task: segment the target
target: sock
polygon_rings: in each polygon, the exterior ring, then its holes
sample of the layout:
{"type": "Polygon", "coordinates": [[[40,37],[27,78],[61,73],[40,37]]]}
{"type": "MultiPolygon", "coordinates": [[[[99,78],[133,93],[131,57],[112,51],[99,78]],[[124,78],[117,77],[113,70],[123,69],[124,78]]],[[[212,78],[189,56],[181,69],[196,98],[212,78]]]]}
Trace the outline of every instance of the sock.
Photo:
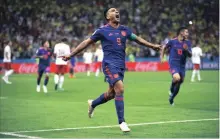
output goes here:
{"type": "Polygon", "coordinates": [[[5,73],[5,76],[9,76],[14,72],[12,69],[8,71],[5,73]]]}
{"type": "Polygon", "coordinates": [[[115,105],[117,113],[118,119],[119,124],[120,124],[125,121],[124,118],[124,104],[123,95],[116,95],[115,98],[115,105]]]}
{"type": "Polygon", "coordinates": [[[170,87],[171,94],[172,93],[173,95],[174,92],[174,88],[176,84],[173,80],[170,87]]]}
{"type": "Polygon", "coordinates": [[[199,82],[201,80],[200,73],[199,69],[198,71],[197,69],[197,75],[199,82]]]}
{"type": "Polygon", "coordinates": [[[193,70],[192,74],[191,81],[194,81],[195,75],[196,74],[196,70],[193,70]]]}
{"type": "Polygon", "coordinates": [[[70,72],[69,70],[70,75],[73,75],[73,71],[74,73],[73,68],[70,68],[70,72]]]}
{"type": "Polygon", "coordinates": [[[114,98],[107,98],[107,93],[104,93],[102,94],[92,102],[92,107],[94,108],[99,105],[105,103],[110,100],[114,98]]]}
{"type": "Polygon", "coordinates": [[[90,71],[87,71],[87,76],[90,76],[90,71]]]}
{"type": "Polygon", "coordinates": [[[99,67],[96,71],[95,77],[96,76],[100,75],[99,74],[100,70],[99,67]]]}
{"type": "Polygon", "coordinates": [[[46,76],[44,82],[45,87],[47,85],[49,80],[49,76],[46,76]]]}
{"type": "Polygon", "coordinates": [[[64,80],[64,75],[61,75],[60,77],[59,84],[59,88],[62,88],[64,80]]]}
{"type": "Polygon", "coordinates": [[[55,84],[58,84],[59,80],[59,75],[55,74],[54,76],[54,80],[55,84]]]}
{"type": "Polygon", "coordinates": [[[180,88],[181,83],[179,82],[175,85],[174,90],[174,92],[172,98],[173,96],[173,100],[178,93],[180,88]]]}
{"type": "Polygon", "coordinates": [[[37,85],[40,85],[41,80],[43,73],[44,72],[39,72],[38,74],[37,81],[37,85]]]}

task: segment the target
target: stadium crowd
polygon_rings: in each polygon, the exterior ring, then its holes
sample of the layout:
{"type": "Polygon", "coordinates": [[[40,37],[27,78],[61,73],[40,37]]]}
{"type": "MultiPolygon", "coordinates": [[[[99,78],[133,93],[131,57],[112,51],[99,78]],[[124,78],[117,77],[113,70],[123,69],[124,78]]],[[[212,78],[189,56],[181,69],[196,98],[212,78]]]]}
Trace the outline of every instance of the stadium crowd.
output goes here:
{"type": "MultiPolygon", "coordinates": [[[[190,31],[193,46],[199,44],[203,50],[205,56],[211,59],[213,57],[218,56],[219,51],[218,46],[219,31],[218,26],[218,0],[171,0],[167,1],[163,0],[107,0],[104,2],[100,0],[42,0],[44,1],[34,0],[30,1],[24,0],[5,0],[1,5],[1,17],[0,34],[1,47],[0,48],[0,59],[3,55],[3,41],[8,38],[12,40],[13,44],[13,59],[26,58],[31,58],[39,47],[42,38],[47,38],[50,42],[52,46],[63,37],[66,37],[71,46],[76,46],[79,42],[88,37],[93,33],[95,29],[105,24],[106,22],[103,17],[103,10],[107,7],[119,7],[121,14],[121,23],[132,28],[133,32],[152,42],[165,44],[171,38],[175,37],[177,28],[181,26],[188,26],[190,31]]],[[[133,54],[137,57],[156,57],[159,55],[153,50],[139,46],[132,42],[128,42],[127,49],[127,54],[133,54]]]]}

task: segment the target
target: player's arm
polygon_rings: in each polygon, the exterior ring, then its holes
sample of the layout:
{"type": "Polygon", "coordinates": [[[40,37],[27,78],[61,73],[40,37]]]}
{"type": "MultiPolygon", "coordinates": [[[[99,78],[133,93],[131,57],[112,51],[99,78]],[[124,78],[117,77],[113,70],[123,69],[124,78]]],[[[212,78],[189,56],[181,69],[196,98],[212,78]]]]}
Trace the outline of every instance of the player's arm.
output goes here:
{"type": "Polygon", "coordinates": [[[89,38],[85,40],[79,44],[76,48],[75,50],[74,48],[74,52],[73,50],[69,56],[64,56],[63,59],[65,61],[69,60],[69,59],[77,54],[82,51],[90,45],[94,43],[95,42],[91,39],[89,38]]]}
{"type": "Polygon", "coordinates": [[[161,64],[163,62],[164,56],[168,49],[169,48],[165,46],[167,45],[163,46],[162,46],[160,58],[161,64]]]}
{"type": "Polygon", "coordinates": [[[135,35],[135,34],[132,33],[130,37],[131,39],[132,40],[139,44],[153,49],[157,51],[159,51],[161,49],[161,45],[155,44],[153,44],[147,41],[140,37],[135,35]]]}

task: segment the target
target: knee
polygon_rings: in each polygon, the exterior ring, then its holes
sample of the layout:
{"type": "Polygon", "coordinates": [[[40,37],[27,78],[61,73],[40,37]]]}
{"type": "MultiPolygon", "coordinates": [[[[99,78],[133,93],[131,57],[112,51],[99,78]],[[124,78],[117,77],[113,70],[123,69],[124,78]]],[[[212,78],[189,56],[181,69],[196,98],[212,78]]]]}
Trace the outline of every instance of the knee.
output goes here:
{"type": "Polygon", "coordinates": [[[119,86],[118,86],[114,88],[116,96],[117,95],[123,95],[124,91],[124,87],[125,86],[121,85],[119,86]]]}
{"type": "Polygon", "coordinates": [[[173,77],[173,81],[176,82],[180,82],[181,80],[180,76],[178,75],[180,74],[174,74],[173,77]]]}

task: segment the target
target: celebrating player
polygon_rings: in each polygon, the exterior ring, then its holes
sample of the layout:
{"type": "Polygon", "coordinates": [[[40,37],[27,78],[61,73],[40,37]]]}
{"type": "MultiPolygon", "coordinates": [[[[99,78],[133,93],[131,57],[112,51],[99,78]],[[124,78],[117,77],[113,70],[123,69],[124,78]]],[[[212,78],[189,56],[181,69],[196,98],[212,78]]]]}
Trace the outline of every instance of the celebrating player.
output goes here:
{"type": "Polygon", "coordinates": [[[172,75],[172,81],[170,89],[170,93],[169,102],[171,105],[174,105],[174,99],[178,93],[181,85],[183,83],[185,75],[185,70],[186,58],[192,56],[191,49],[191,42],[188,40],[187,40],[189,33],[188,34],[188,30],[186,27],[182,27],[178,29],[177,33],[178,37],[171,40],[170,40],[162,50],[161,55],[161,62],[163,59],[164,54],[168,49],[169,55],[169,60],[170,72],[172,75]]]}
{"type": "Polygon", "coordinates": [[[6,41],[5,43],[6,45],[4,49],[4,58],[3,60],[5,72],[3,77],[2,78],[6,84],[11,84],[11,83],[8,79],[9,76],[13,73],[13,69],[11,67],[11,50],[12,42],[10,41],[6,41]]]}
{"type": "Polygon", "coordinates": [[[95,55],[97,57],[96,70],[95,76],[98,77],[99,75],[99,73],[100,71],[103,58],[103,52],[101,46],[100,44],[96,50],[95,55]]]}
{"type": "Polygon", "coordinates": [[[41,47],[37,50],[36,57],[37,58],[39,58],[38,71],[37,86],[36,90],[38,91],[36,92],[40,92],[40,84],[43,73],[45,73],[46,76],[45,77],[43,88],[44,93],[45,93],[49,92],[47,90],[47,85],[49,80],[50,64],[50,59],[52,54],[50,49],[49,48],[49,42],[47,40],[43,40],[42,43],[42,47],[41,47]]]}
{"type": "Polygon", "coordinates": [[[192,59],[191,57],[192,61],[193,65],[194,65],[192,74],[191,78],[191,82],[192,82],[196,81],[194,79],[196,74],[197,74],[198,80],[199,81],[201,81],[200,72],[200,66],[202,54],[202,50],[198,44],[196,47],[192,48],[192,59]]]}
{"type": "Polygon", "coordinates": [[[88,100],[89,107],[88,114],[90,118],[93,116],[94,109],[99,105],[107,102],[112,99],[115,99],[115,105],[117,113],[119,126],[123,132],[129,132],[130,130],[128,126],[125,121],[124,114],[124,96],[123,98],[124,90],[124,86],[123,82],[125,69],[125,58],[126,40],[129,39],[134,41],[144,46],[152,48],[155,50],[160,50],[161,45],[153,44],[148,42],[140,37],[136,36],[128,27],[120,25],[120,15],[119,11],[115,8],[109,8],[104,11],[104,16],[108,23],[108,24],[98,29],[93,33],[91,37],[87,39],[80,43],[74,51],[68,56],[63,57],[63,60],[67,61],[72,57],[90,45],[93,44],[99,40],[101,40],[102,47],[104,54],[104,58],[102,63],[103,71],[109,84],[109,88],[108,91],[100,95],[97,99],[93,100],[88,100]]]}
{"type": "Polygon", "coordinates": [[[55,90],[58,90],[56,89],[63,91],[61,90],[65,90],[62,88],[64,81],[64,75],[67,71],[67,62],[62,60],[62,57],[61,56],[69,55],[70,53],[70,49],[69,45],[66,44],[67,40],[66,38],[63,38],[60,43],[56,44],[54,48],[54,55],[56,56],[56,60],[55,62],[56,66],[56,70],[54,78],[55,86],[55,90]]]}

